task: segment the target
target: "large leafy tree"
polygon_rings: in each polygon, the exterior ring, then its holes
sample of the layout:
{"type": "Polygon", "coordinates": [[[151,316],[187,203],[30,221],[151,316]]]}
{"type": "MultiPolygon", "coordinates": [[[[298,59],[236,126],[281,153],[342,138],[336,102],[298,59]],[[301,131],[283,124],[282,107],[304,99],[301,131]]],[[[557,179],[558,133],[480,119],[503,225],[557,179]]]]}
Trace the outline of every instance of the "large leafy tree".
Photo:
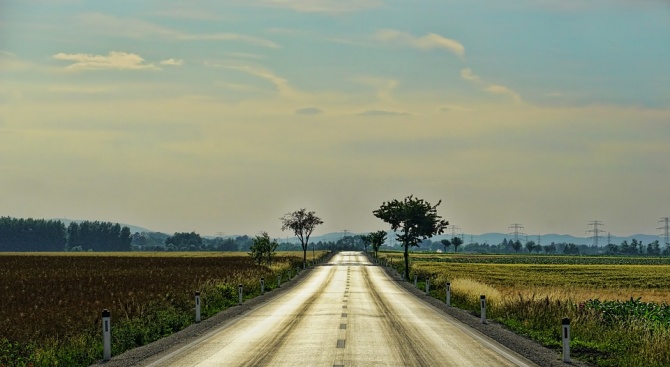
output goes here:
{"type": "Polygon", "coordinates": [[[289,230],[293,231],[296,236],[300,240],[303,251],[303,265],[306,266],[306,252],[310,237],[316,226],[324,223],[320,218],[316,216],[314,211],[308,211],[304,208],[293,212],[285,214],[280,220],[282,221],[282,231],[289,229],[289,230]]]}
{"type": "Polygon", "coordinates": [[[408,252],[410,246],[418,247],[421,240],[426,239],[438,234],[442,234],[449,223],[441,218],[437,213],[437,207],[441,204],[441,200],[434,206],[422,199],[416,198],[411,195],[401,201],[395,200],[383,203],[373,214],[377,217],[391,225],[391,229],[396,233],[396,238],[404,246],[405,278],[409,280],[409,257],[408,252]]]}

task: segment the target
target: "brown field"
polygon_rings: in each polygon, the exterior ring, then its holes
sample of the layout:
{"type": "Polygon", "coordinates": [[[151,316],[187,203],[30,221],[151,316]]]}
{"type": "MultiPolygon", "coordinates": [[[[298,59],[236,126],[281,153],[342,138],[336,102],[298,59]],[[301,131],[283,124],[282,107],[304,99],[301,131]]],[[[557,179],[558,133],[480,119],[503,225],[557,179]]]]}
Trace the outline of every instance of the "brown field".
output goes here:
{"type": "MultiPolygon", "coordinates": [[[[227,306],[218,293],[228,293],[236,295],[237,284],[243,284],[246,296],[259,291],[261,277],[268,279],[266,290],[273,288],[278,274],[282,274],[284,282],[301,262],[303,252],[279,252],[271,267],[256,265],[246,253],[160,253],[79,253],[75,255],[64,253],[0,254],[0,341],[5,340],[18,345],[32,345],[37,349],[44,345],[63,342],[84,333],[99,329],[101,310],[110,309],[113,320],[128,320],[142,317],[151,312],[164,309],[191,310],[194,291],[203,291],[203,307],[207,299],[218,302],[222,308],[227,306]]],[[[7,356],[0,355],[0,366],[6,360],[7,356]]],[[[318,252],[317,257],[323,256],[324,252],[318,252]]]]}

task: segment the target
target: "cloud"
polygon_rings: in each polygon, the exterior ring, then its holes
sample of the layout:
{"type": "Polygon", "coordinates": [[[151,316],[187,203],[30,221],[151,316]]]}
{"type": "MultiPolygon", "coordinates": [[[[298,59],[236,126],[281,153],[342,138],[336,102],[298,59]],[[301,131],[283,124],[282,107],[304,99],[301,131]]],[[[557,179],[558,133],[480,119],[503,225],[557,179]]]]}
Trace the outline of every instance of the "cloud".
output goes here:
{"type": "Polygon", "coordinates": [[[231,19],[211,12],[200,10],[185,8],[176,8],[174,9],[169,9],[152,12],[151,14],[165,17],[181,19],[199,20],[208,21],[227,21],[231,19]]]}
{"type": "Polygon", "coordinates": [[[507,87],[502,85],[490,84],[482,80],[478,75],[474,74],[470,68],[465,68],[460,71],[461,78],[480,85],[485,85],[484,90],[492,94],[505,95],[509,96],[514,102],[518,103],[522,102],[521,96],[519,94],[507,87]]]}
{"type": "Polygon", "coordinates": [[[143,58],[136,54],[123,52],[118,52],[112,51],[107,56],[87,54],[71,54],[59,53],[53,56],[54,59],[59,60],[71,61],[75,62],[66,67],[66,69],[77,70],[108,70],[112,69],[121,70],[161,70],[152,64],[145,64],[143,58]]]}
{"type": "Polygon", "coordinates": [[[223,64],[217,63],[205,62],[204,65],[211,67],[219,67],[238,71],[260,78],[264,79],[272,83],[276,88],[280,95],[285,97],[294,98],[298,96],[300,92],[294,89],[287,80],[275,74],[271,71],[259,65],[245,64],[236,64],[232,63],[228,64],[224,63],[223,64]]]}
{"type": "Polygon", "coordinates": [[[479,76],[474,74],[470,68],[465,68],[461,70],[460,74],[462,78],[466,80],[479,82],[481,80],[479,76]]]}
{"type": "Polygon", "coordinates": [[[0,54],[3,56],[16,57],[16,54],[3,50],[0,50],[0,54]]]}
{"type": "Polygon", "coordinates": [[[370,9],[377,8],[383,5],[383,1],[379,0],[261,0],[260,4],[267,6],[288,8],[300,12],[339,14],[356,12],[370,9]]]}
{"type": "Polygon", "coordinates": [[[367,110],[365,111],[357,114],[358,116],[371,117],[379,117],[408,116],[409,114],[405,112],[392,111],[384,110],[367,110]]]}
{"type": "Polygon", "coordinates": [[[447,50],[455,54],[461,58],[465,56],[465,48],[460,42],[444,37],[434,33],[430,33],[422,37],[416,37],[408,33],[395,30],[385,29],[377,32],[373,37],[376,41],[393,44],[412,47],[422,50],[443,49],[447,50]]]}
{"type": "Polygon", "coordinates": [[[307,108],[303,108],[295,110],[294,113],[298,115],[316,115],[324,113],[322,112],[324,111],[319,108],[315,107],[305,107],[307,108]]]}
{"type": "Polygon", "coordinates": [[[145,39],[152,37],[159,37],[173,40],[190,41],[236,41],[258,46],[270,48],[279,48],[279,45],[271,41],[257,37],[235,33],[228,33],[224,32],[199,34],[189,33],[165,27],[140,20],[119,18],[110,15],[99,13],[88,13],[80,16],[80,20],[93,31],[130,38],[145,39]]]}
{"type": "Polygon", "coordinates": [[[515,102],[519,103],[522,101],[520,95],[512,90],[504,86],[500,85],[489,85],[485,90],[491,93],[496,94],[506,95],[512,98],[515,102]]]}
{"type": "Polygon", "coordinates": [[[171,58],[171,59],[164,60],[159,63],[162,65],[175,66],[179,66],[183,65],[184,62],[181,59],[177,60],[171,58]]]}
{"type": "Polygon", "coordinates": [[[385,102],[392,102],[393,100],[392,91],[399,85],[397,80],[383,78],[373,77],[365,76],[367,77],[359,77],[353,80],[356,82],[376,89],[378,100],[385,102]]]}

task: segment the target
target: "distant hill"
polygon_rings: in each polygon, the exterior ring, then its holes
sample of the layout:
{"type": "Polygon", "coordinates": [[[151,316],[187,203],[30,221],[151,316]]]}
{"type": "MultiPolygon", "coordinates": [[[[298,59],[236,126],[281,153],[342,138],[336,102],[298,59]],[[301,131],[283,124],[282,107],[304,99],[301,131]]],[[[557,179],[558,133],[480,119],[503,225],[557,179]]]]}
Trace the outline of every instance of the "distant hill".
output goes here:
{"type": "MultiPolygon", "coordinates": [[[[126,226],[130,229],[131,233],[140,232],[154,232],[150,230],[142,227],[126,224],[120,223],[118,224],[122,227],[126,226]]],[[[55,218],[51,220],[57,221],[56,220],[63,222],[66,228],[68,227],[70,223],[74,222],[76,223],[80,223],[85,221],[87,220],[72,220],[64,218],[55,218]]],[[[88,220],[91,221],[96,221],[94,220],[88,220]]],[[[115,223],[117,222],[113,222],[111,223],[115,223]]],[[[103,222],[105,221],[100,221],[103,222]]]]}

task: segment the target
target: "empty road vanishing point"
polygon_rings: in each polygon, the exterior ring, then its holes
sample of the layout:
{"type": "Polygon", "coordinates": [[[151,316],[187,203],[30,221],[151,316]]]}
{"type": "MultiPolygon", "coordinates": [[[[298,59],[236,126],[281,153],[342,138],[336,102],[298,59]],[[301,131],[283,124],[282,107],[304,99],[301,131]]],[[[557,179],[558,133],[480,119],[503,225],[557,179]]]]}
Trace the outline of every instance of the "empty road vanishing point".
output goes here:
{"type": "Polygon", "coordinates": [[[187,344],[156,354],[138,365],[143,367],[278,366],[489,366],[535,366],[537,365],[456,320],[405,290],[380,267],[372,265],[361,252],[344,252],[336,255],[326,264],[316,267],[288,291],[227,321],[187,344]]]}

